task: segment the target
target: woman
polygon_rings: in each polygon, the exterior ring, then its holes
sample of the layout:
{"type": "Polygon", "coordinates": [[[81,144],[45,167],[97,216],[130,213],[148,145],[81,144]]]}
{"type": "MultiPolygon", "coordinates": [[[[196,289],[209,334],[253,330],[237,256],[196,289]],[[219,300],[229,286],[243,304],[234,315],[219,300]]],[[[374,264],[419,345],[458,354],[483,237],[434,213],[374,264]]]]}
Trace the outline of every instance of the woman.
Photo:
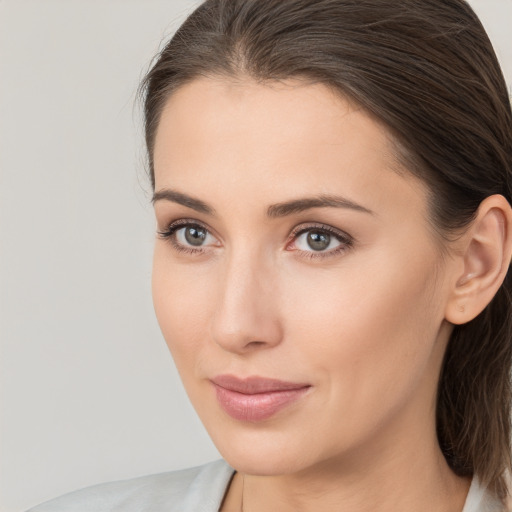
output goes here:
{"type": "Polygon", "coordinates": [[[91,487],[35,508],[37,512],[62,510],[289,511],[415,511],[466,512],[507,510],[507,477],[510,467],[511,279],[507,272],[512,252],[511,172],[512,168],[512,116],[506,87],[490,42],[471,8],[461,0],[207,0],[188,18],[158,58],[144,81],[146,136],[158,234],[155,245],[153,289],[156,314],[191,401],[225,460],[199,468],[91,487]]]}

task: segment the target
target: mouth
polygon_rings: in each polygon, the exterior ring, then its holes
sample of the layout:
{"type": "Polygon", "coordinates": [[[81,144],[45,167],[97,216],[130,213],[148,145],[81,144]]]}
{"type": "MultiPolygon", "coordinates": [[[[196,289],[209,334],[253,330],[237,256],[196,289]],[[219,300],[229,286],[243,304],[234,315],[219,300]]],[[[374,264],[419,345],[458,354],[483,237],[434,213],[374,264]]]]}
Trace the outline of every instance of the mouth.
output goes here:
{"type": "Polygon", "coordinates": [[[288,382],[260,377],[251,377],[243,379],[230,375],[221,375],[211,379],[216,392],[216,396],[220,406],[228,415],[239,421],[254,422],[262,421],[271,417],[283,409],[300,399],[311,388],[310,384],[288,382]]]}

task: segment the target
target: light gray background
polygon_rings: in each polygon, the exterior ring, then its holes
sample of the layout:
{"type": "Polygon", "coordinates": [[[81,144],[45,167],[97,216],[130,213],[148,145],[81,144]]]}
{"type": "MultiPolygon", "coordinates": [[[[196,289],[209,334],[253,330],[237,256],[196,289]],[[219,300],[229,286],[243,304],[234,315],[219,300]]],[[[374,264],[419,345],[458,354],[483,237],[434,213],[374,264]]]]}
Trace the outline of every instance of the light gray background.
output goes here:
{"type": "MultiPolygon", "coordinates": [[[[0,512],[18,512],[62,493],[102,481],[126,478],[198,464],[219,457],[185,397],[153,314],[150,293],[151,254],[154,228],[143,162],[142,129],[134,102],[137,83],[164,39],[172,33],[197,2],[188,0],[0,0],[0,435],[0,512]]],[[[512,0],[472,0],[472,4],[481,17],[495,45],[508,80],[512,84],[512,0]]]]}

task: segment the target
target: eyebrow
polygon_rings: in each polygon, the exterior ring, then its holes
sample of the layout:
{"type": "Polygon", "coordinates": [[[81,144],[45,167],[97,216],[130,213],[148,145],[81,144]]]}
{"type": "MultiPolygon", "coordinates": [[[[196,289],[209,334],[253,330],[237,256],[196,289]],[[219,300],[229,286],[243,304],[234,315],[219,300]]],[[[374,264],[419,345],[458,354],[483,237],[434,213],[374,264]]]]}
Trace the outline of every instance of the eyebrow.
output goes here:
{"type": "Polygon", "coordinates": [[[160,200],[165,200],[177,203],[202,213],[214,216],[216,211],[206,203],[200,200],[183,193],[169,189],[163,189],[153,194],[152,203],[154,203],[160,200]]]}
{"type": "Polygon", "coordinates": [[[298,199],[272,205],[267,208],[267,215],[271,218],[283,217],[292,214],[299,213],[312,208],[330,207],[351,209],[357,211],[369,214],[374,214],[371,210],[348,199],[340,196],[330,195],[322,195],[315,197],[298,199]]]}
{"type": "MultiPolygon", "coordinates": [[[[373,215],[375,213],[365,207],[346,198],[334,195],[321,195],[313,197],[297,199],[271,205],[267,208],[267,216],[270,218],[278,218],[305,211],[314,208],[322,208],[326,207],[345,208],[373,215]]],[[[160,200],[165,200],[177,203],[197,211],[203,213],[213,216],[216,214],[215,209],[203,201],[192,197],[186,194],[170,189],[163,189],[154,193],[152,200],[153,204],[160,200]]]]}

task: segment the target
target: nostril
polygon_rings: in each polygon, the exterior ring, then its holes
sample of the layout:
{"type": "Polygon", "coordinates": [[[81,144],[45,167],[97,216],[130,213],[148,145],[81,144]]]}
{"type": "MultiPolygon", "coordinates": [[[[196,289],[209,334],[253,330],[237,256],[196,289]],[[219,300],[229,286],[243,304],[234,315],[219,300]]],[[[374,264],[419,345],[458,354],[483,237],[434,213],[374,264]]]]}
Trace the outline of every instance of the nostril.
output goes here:
{"type": "Polygon", "coordinates": [[[253,341],[249,343],[249,345],[257,347],[258,346],[264,345],[267,344],[263,341],[253,341]]]}

